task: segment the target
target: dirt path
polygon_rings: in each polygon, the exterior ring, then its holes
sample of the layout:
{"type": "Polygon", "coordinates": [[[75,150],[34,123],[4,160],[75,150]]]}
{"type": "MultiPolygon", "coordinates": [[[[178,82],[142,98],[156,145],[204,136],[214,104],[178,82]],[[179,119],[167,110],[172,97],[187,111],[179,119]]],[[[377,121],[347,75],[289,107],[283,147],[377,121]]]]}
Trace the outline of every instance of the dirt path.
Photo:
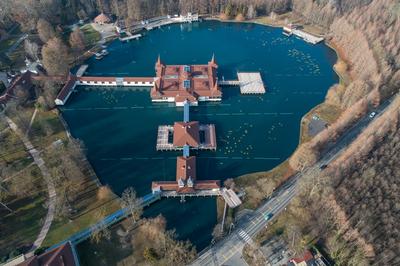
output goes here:
{"type": "Polygon", "coordinates": [[[34,148],[34,147],[27,137],[11,119],[5,116],[7,122],[10,127],[20,138],[23,142],[25,147],[28,151],[41,171],[47,185],[49,195],[48,204],[48,210],[45,221],[39,234],[37,238],[34,242],[32,247],[27,255],[28,256],[33,255],[34,250],[41,246],[49,230],[51,225],[54,218],[55,209],[56,205],[56,192],[54,184],[48,169],[45,164],[44,161],[40,155],[40,152],[34,148]]]}

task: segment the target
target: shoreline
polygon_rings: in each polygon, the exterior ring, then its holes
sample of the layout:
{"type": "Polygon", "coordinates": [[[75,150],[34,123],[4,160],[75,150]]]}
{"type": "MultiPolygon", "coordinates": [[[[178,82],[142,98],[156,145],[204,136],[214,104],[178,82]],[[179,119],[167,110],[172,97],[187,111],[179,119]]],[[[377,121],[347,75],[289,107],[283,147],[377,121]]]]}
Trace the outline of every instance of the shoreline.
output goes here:
{"type": "MultiPolygon", "coordinates": [[[[299,139],[298,144],[295,149],[291,154],[285,161],[270,169],[265,171],[259,172],[250,172],[240,176],[232,177],[236,180],[245,176],[257,175],[261,173],[267,175],[277,169],[281,167],[288,161],[293,154],[299,147],[302,143],[302,136],[306,126],[307,126],[307,123],[303,122],[305,118],[321,106],[325,104],[325,100],[319,104],[315,106],[306,113],[304,115],[301,119],[299,131],[299,139]]],[[[279,20],[276,24],[266,23],[257,20],[264,18],[260,17],[255,19],[244,21],[232,20],[226,20],[216,17],[204,16],[200,18],[204,21],[217,21],[223,23],[239,23],[260,25],[261,26],[275,28],[280,28],[284,26],[283,20],[279,20]]],[[[337,58],[335,64],[333,65],[333,69],[338,76],[339,80],[339,84],[344,79],[342,75],[335,67],[336,64],[341,61],[345,61],[345,60],[334,44],[332,44],[327,38],[324,42],[327,46],[335,52],[337,58]]],[[[304,31],[312,34],[317,36],[321,36],[321,35],[309,32],[311,31],[304,30],[304,31]]],[[[218,212],[218,207],[217,210],[217,217],[220,216],[218,212]]],[[[336,85],[336,83],[332,85],[336,85]]]]}
{"type": "MultiPolygon", "coordinates": [[[[246,177],[249,178],[249,176],[256,176],[261,174],[266,175],[270,175],[285,165],[287,162],[300,146],[303,142],[302,139],[305,128],[308,125],[304,119],[314,112],[319,108],[327,104],[325,100],[320,103],[312,108],[307,113],[303,115],[300,121],[299,136],[299,140],[298,144],[296,148],[293,152],[285,161],[270,169],[265,171],[257,172],[251,172],[240,176],[232,177],[235,181],[237,181],[246,177]]],[[[344,56],[340,51],[340,48],[335,45],[331,40],[325,38],[324,44],[335,52],[337,58],[335,63],[332,68],[338,77],[339,78],[339,82],[332,85],[346,84],[346,80],[344,76],[349,73],[347,69],[344,74],[335,67],[339,62],[344,62],[348,66],[349,64],[347,60],[344,56]]],[[[223,23],[239,23],[252,24],[269,27],[276,28],[280,28],[285,25],[280,21],[276,24],[265,23],[257,21],[258,18],[251,20],[244,21],[230,20],[226,20],[216,17],[207,17],[203,20],[212,21],[217,21],[223,23]]],[[[318,36],[325,36],[323,35],[317,34],[303,29],[306,32],[318,36]]],[[[285,181],[285,178],[282,178],[280,185],[285,181]]],[[[289,166],[287,171],[290,171],[289,166]]],[[[220,215],[217,213],[217,217],[220,215]]],[[[246,188],[247,186],[242,187],[246,188]]]]}

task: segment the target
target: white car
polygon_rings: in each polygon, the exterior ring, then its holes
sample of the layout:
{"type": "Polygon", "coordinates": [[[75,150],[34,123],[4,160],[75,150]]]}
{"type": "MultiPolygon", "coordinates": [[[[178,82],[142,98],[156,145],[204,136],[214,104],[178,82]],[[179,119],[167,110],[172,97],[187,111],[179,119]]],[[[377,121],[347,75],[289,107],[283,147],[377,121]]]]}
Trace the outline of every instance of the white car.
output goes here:
{"type": "Polygon", "coordinates": [[[376,114],[376,112],[372,112],[369,116],[370,118],[374,118],[374,117],[376,114]]]}

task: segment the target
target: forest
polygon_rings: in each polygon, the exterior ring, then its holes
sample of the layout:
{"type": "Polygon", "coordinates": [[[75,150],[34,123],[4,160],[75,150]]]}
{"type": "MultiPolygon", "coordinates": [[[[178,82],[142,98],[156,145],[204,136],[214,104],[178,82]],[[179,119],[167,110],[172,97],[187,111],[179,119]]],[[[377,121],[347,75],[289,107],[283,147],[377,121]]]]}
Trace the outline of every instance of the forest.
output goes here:
{"type": "Polygon", "coordinates": [[[284,236],[292,249],[300,253],[312,243],[324,248],[337,265],[399,265],[400,261],[398,254],[400,241],[399,214],[400,207],[399,202],[400,171],[398,161],[400,157],[400,96],[397,96],[384,114],[373,121],[341,155],[323,171],[317,170],[301,181],[301,193],[293,202],[283,216],[279,218],[284,226],[284,236]]]}

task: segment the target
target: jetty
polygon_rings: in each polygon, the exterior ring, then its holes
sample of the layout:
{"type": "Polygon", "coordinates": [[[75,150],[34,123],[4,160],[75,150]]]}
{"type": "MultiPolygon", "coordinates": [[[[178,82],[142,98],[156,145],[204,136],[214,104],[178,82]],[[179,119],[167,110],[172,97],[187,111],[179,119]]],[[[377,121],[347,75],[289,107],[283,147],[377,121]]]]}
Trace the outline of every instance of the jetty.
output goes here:
{"type": "Polygon", "coordinates": [[[197,13],[192,13],[190,12],[185,15],[175,16],[168,15],[156,17],[145,20],[132,22],[129,26],[123,21],[119,21],[116,27],[117,32],[121,34],[122,33],[128,33],[128,27],[131,32],[139,32],[143,30],[149,31],[153,29],[172,24],[181,23],[190,23],[194,22],[199,21],[199,17],[197,13]]]}
{"type": "Polygon", "coordinates": [[[317,44],[323,41],[325,39],[322,37],[315,36],[300,29],[297,26],[290,24],[288,26],[284,26],[283,29],[283,34],[289,37],[292,35],[294,35],[300,38],[309,43],[313,44],[317,44]]]}
{"type": "Polygon", "coordinates": [[[81,65],[76,73],[77,78],[78,77],[82,77],[86,71],[88,67],[88,65],[86,64],[82,65],[81,65]]]}
{"type": "Polygon", "coordinates": [[[241,94],[265,94],[266,90],[260,74],[259,72],[237,72],[238,80],[219,80],[218,83],[221,86],[239,86],[241,94]]]}
{"type": "Polygon", "coordinates": [[[133,35],[129,33],[127,37],[121,37],[118,39],[122,42],[129,42],[130,40],[134,40],[138,39],[142,37],[142,34],[137,34],[133,35]]]}

